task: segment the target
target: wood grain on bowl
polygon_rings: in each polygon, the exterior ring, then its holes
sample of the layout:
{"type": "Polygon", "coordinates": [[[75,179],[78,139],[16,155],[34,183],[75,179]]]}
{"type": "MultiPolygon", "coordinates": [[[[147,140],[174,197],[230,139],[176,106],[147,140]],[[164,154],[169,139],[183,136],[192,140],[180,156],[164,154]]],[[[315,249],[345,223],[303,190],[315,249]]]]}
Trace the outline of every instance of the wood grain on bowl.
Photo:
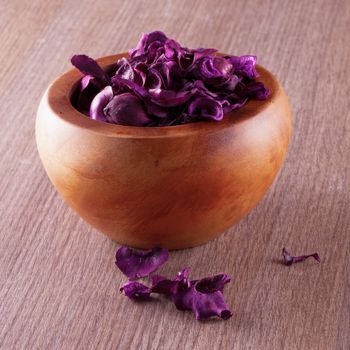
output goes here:
{"type": "MultiPolygon", "coordinates": [[[[287,150],[291,131],[291,112],[286,94],[272,74],[258,65],[259,78],[271,91],[271,97],[265,101],[250,101],[241,109],[227,114],[222,122],[202,122],[170,127],[134,127],[109,124],[92,120],[74,109],[69,101],[72,88],[81,75],[75,69],[59,77],[48,89],[41,101],[37,116],[36,135],[39,152],[49,178],[65,200],[83,219],[103,233],[120,243],[140,248],[159,246],[170,248],[183,248],[201,244],[215,238],[249,212],[259,201],[271,185],[281,166],[287,150]]],[[[126,54],[104,57],[99,61],[101,65],[108,66],[126,54]]]]}

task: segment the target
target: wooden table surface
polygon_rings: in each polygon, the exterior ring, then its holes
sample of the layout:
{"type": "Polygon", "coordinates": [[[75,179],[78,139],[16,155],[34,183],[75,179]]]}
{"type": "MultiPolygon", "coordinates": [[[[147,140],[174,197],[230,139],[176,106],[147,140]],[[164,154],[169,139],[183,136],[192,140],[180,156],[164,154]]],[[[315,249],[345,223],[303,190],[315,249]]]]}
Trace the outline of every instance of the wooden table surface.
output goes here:
{"type": "Polygon", "coordinates": [[[249,0],[235,1],[163,0],[153,1],[42,1],[1,0],[0,23],[0,122],[0,349],[313,349],[350,349],[350,343],[350,113],[350,1],[342,1],[268,1],[249,0]],[[85,53],[97,57],[124,51],[135,45],[141,33],[159,28],[189,47],[215,47],[224,52],[235,54],[255,53],[260,63],[276,74],[288,93],[293,110],[293,137],[283,169],[267,195],[249,215],[218,239],[203,246],[171,253],[169,262],[161,268],[161,273],[172,275],[185,266],[190,266],[195,278],[223,271],[233,276],[233,282],[227,286],[225,296],[235,315],[228,321],[197,322],[190,312],[178,312],[170,302],[159,300],[145,304],[133,303],[118,293],[119,286],[127,279],[114,267],[114,254],[118,245],[92,229],[67,207],[51,185],[38,158],[34,136],[35,114],[40,99],[46,87],[59,74],[70,68],[69,58],[75,53],[85,53]],[[289,267],[280,264],[283,245],[296,253],[320,253],[322,264],[311,261],[289,267]]]}

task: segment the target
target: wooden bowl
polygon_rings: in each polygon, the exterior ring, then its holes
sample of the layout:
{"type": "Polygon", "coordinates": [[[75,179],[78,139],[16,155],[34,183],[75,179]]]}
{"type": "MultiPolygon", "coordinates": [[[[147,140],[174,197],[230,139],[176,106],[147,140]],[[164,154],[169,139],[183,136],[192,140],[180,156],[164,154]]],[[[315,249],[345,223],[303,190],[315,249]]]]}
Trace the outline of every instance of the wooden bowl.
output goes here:
{"type": "MultiPolygon", "coordinates": [[[[139,248],[159,246],[175,249],[195,246],[214,239],[248,213],[259,201],[272,183],[280,168],[286,153],[291,131],[291,111],[286,94],[274,76],[263,67],[258,66],[259,78],[271,91],[271,97],[265,101],[250,101],[243,108],[226,115],[222,122],[202,122],[170,127],[139,127],[114,125],[93,120],[80,113],[70,103],[72,88],[82,75],[74,69],[62,75],[50,85],[42,99],[37,113],[36,138],[40,157],[51,181],[65,201],[89,224],[119,243],[139,248]]],[[[126,53],[102,58],[98,61],[104,67],[109,66],[126,53]]]]}

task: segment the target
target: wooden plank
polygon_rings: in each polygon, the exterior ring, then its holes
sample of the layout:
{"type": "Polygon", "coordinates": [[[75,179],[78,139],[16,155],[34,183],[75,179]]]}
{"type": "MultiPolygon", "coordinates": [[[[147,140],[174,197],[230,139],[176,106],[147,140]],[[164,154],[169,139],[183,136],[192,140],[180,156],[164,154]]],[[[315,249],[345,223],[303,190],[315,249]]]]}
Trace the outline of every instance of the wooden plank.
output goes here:
{"type": "Polygon", "coordinates": [[[349,125],[350,55],[349,36],[350,4],[347,0],[285,1],[132,1],[49,1],[36,0],[30,2],[14,1],[1,3],[0,20],[0,89],[1,93],[0,166],[0,344],[0,349],[207,349],[350,349],[350,237],[350,129],[349,125]],[[187,46],[217,47],[220,51],[238,54],[256,53],[260,63],[275,73],[288,93],[293,109],[293,139],[284,167],[275,183],[263,200],[248,216],[218,239],[203,246],[171,253],[170,260],[159,272],[171,276],[184,266],[190,266],[194,278],[223,271],[233,276],[233,281],[224,294],[235,315],[228,321],[196,322],[192,314],[176,311],[172,304],[160,299],[146,305],[133,303],[119,294],[118,288],[126,279],[114,266],[114,255],[117,245],[90,228],[67,207],[52,188],[38,159],[34,137],[35,112],[42,94],[52,79],[70,67],[69,58],[74,53],[86,53],[94,57],[125,51],[136,43],[140,33],[160,29],[187,46]],[[286,268],[279,263],[283,245],[296,253],[319,252],[323,262],[319,265],[312,261],[286,268]]]}

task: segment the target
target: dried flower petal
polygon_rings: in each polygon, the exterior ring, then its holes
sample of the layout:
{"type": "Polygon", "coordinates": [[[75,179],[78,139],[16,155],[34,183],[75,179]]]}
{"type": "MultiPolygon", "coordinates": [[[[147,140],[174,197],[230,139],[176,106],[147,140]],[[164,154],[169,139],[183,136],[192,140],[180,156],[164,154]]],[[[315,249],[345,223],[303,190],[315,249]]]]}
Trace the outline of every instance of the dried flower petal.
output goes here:
{"type": "Polygon", "coordinates": [[[184,311],[187,310],[193,311],[197,320],[202,320],[214,316],[218,316],[225,320],[231,317],[232,314],[224,300],[223,291],[224,285],[230,281],[230,277],[225,274],[221,274],[211,277],[204,278],[200,280],[189,281],[188,277],[189,269],[184,269],[179,272],[175,279],[171,280],[161,276],[156,275],[152,276],[152,285],[151,290],[155,293],[165,294],[167,296],[173,301],[177,309],[184,311]]]}
{"type": "Polygon", "coordinates": [[[205,293],[200,292],[197,288],[198,282],[192,288],[192,294],[193,292],[192,301],[192,306],[191,308],[194,313],[197,320],[203,320],[215,316],[217,316],[225,320],[229,319],[232,315],[232,313],[229,309],[224,299],[223,293],[221,291],[217,291],[205,293]]]}
{"type": "Polygon", "coordinates": [[[90,107],[93,98],[99,91],[101,87],[95,86],[95,79],[92,75],[86,75],[80,80],[79,85],[73,94],[72,99],[72,104],[79,110],[84,113],[88,111],[90,107]]]}
{"type": "Polygon", "coordinates": [[[163,294],[169,297],[173,296],[177,293],[179,289],[183,288],[188,289],[190,286],[190,282],[188,278],[189,274],[189,268],[185,268],[181,270],[173,280],[170,280],[164,277],[159,275],[155,275],[151,276],[152,288],[151,286],[151,291],[159,294],[163,294]]]}
{"type": "Polygon", "coordinates": [[[199,64],[195,73],[196,76],[205,82],[211,84],[219,84],[223,81],[228,78],[232,75],[232,70],[233,68],[231,63],[223,57],[207,56],[201,59],[199,64]]]}
{"type": "Polygon", "coordinates": [[[284,264],[288,266],[292,265],[294,263],[302,262],[308,258],[313,257],[316,261],[320,263],[320,258],[318,254],[316,253],[308,255],[297,256],[293,256],[285,249],[287,248],[283,248],[282,252],[284,260],[284,264]]]}
{"type": "Polygon", "coordinates": [[[125,293],[126,296],[131,299],[136,300],[148,300],[150,299],[151,289],[141,283],[134,281],[129,281],[120,288],[120,291],[125,293]]]}
{"type": "Polygon", "coordinates": [[[210,119],[216,121],[220,121],[223,117],[223,111],[222,106],[219,102],[212,98],[208,96],[209,97],[200,97],[191,102],[188,108],[188,115],[194,118],[199,118],[210,119]]]}
{"type": "Polygon", "coordinates": [[[143,34],[140,40],[137,45],[134,49],[129,50],[129,54],[132,58],[141,56],[153,51],[163,43],[165,43],[167,39],[166,35],[163,32],[159,31],[155,31],[147,34],[143,34]]]}
{"type": "Polygon", "coordinates": [[[103,112],[108,122],[122,125],[126,125],[141,126],[148,124],[151,120],[148,116],[144,108],[142,101],[138,97],[131,93],[125,93],[118,95],[114,96],[110,102],[104,107],[103,112]]]}
{"type": "Polygon", "coordinates": [[[245,85],[243,84],[237,84],[237,92],[241,97],[248,98],[252,98],[260,100],[264,100],[269,96],[270,92],[264,85],[263,83],[259,82],[252,82],[245,85]]]}
{"type": "Polygon", "coordinates": [[[95,60],[86,55],[74,55],[71,60],[71,63],[79,70],[84,74],[86,75],[90,75],[100,80],[106,85],[108,85],[110,80],[107,74],[98,64],[95,60]]]}
{"type": "Polygon", "coordinates": [[[227,57],[227,60],[232,64],[234,71],[234,73],[251,79],[254,79],[258,77],[258,73],[256,71],[255,67],[257,59],[257,57],[252,55],[246,55],[242,56],[231,56],[227,57]]]}
{"type": "Polygon", "coordinates": [[[83,92],[89,85],[94,78],[92,75],[85,75],[81,80],[81,87],[80,91],[83,92]]]}
{"type": "Polygon", "coordinates": [[[121,58],[118,62],[118,67],[116,73],[116,75],[120,76],[121,78],[130,80],[134,81],[135,76],[134,71],[129,61],[125,58],[121,58]]]}
{"type": "Polygon", "coordinates": [[[208,293],[217,291],[221,291],[222,292],[225,285],[225,284],[230,282],[231,278],[226,274],[221,273],[221,274],[216,275],[211,277],[204,278],[198,281],[196,287],[197,290],[203,293],[208,293]]]}
{"type": "Polygon", "coordinates": [[[196,90],[184,91],[176,91],[168,90],[157,89],[150,91],[150,94],[153,102],[158,105],[163,107],[167,106],[168,107],[172,107],[182,105],[188,101],[194,94],[196,90]]]}
{"type": "Polygon", "coordinates": [[[135,250],[128,247],[122,247],[117,250],[116,255],[116,264],[119,269],[131,280],[147,276],[151,273],[155,271],[163,264],[167,261],[169,255],[167,250],[162,248],[156,248],[149,250],[145,251],[135,250]]]}
{"type": "Polygon", "coordinates": [[[91,118],[95,120],[106,121],[107,119],[104,113],[104,109],[113,98],[113,90],[111,86],[107,86],[97,94],[92,101],[90,107],[90,112],[89,114],[91,118]]]}
{"type": "Polygon", "coordinates": [[[123,125],[146,126],[167,126],[188,123],[203,120],[219,121],[223,119],[224,114],[241,107],[250,99],[265,100],[269,95],[269,91],[262,82],[254,81],[258,75],[255,68],[256,64],[256,56],[249,55],[241,56],[224,56],[216,55],[216,50],[211,48],[187,49],[174,40],[169,38],[161,30],[143,34],[135,49],[130,49],[128,58],[121,58],[109,71],[110,76],[91,58],[85,55],[75,55],[72,59],[72,64],[89,77],[81,82],[90,86],[92,82],[98,89],[86,97],[81,94],[73,94],[72,102],[76,108],[85,113],[90,109],[90,118],[123,125]],[[97,95],[104,87],[111,85],[113,89],[113,97],[103,109],[99,108],[107,99],[104,92],[94,99],[94,106],[90,105],[93,97],[97,95]]]}

